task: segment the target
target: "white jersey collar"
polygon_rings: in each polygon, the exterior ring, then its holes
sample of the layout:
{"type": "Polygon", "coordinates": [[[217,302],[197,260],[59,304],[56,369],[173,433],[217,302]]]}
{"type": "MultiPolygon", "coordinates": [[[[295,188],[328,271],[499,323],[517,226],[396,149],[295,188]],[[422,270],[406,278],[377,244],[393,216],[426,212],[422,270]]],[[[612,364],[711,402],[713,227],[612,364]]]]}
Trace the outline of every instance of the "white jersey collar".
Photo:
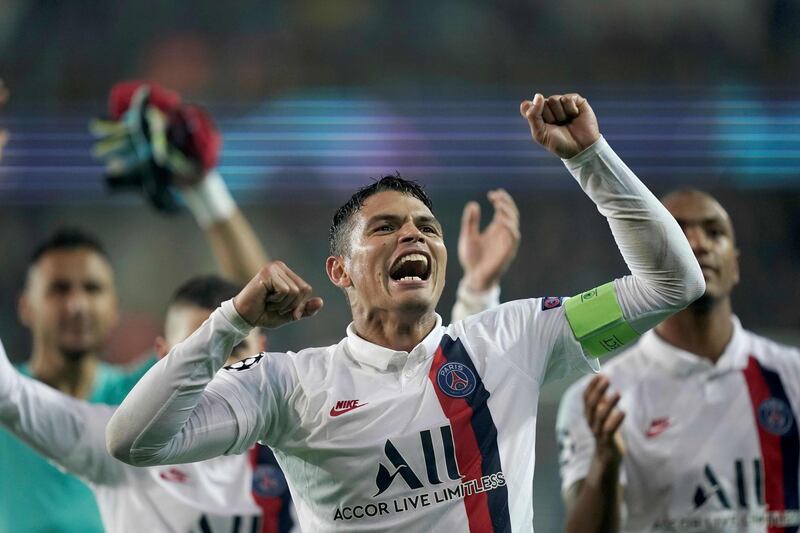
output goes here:
{"type": "Polygon", "coordinates": [[[359,363],[371,366],[384,372],[391,366],[402,369],[409,357],[423,359],[433,355],[441,339],[442,334],[441,330],[442,318],[437,312],[435,325],[429,334],[416,346],[410,352],[393,350],[367,341],[358,335],[352,321],[347,328],[347,340],[346,344],[348,353],[359,363]]]}
{"type": "Polygon", "coordinates": [[[731,315],[733,327],[733,334],[722,355],[715,364],[708,359],[676,347],[670,344],[663,339],[652,329],[643,335],[639,344],[641,351],[656,364],[661,366],[677,377],[686,377],[693,374],[705,372],[715,374],[730,370],[741,370],[747,366],[748,355],[745,351],[745,333],[737,316],[731,315]]]}

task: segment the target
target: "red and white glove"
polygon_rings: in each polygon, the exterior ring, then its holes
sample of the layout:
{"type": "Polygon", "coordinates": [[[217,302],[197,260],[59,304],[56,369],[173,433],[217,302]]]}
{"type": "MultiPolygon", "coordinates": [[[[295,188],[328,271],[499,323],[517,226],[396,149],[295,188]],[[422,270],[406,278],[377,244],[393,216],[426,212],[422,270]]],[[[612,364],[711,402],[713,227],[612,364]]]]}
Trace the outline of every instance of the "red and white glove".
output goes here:
{"type": "Polygon", "coordinates": [[[137,81],[116,83],[109,95],[109,119],[96,119],[90,122],[90,130],[97,138],[92,151],[94,156],[104,161],[107,182],[112,189],[139,189],[157,209],[168,212],[177,211],[180,206],[173,186],[193,186],[201,183],[217,164],[221,145],[221,136],[208,113],[199,107],[183,104],[179,94],[154,84],[137,81]]]}

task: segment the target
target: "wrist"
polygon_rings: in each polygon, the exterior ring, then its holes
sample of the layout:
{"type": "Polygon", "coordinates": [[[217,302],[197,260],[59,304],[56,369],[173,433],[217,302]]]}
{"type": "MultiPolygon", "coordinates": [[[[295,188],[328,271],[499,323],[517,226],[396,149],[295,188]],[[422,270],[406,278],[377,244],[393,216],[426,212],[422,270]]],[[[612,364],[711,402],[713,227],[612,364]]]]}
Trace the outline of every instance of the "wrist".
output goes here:
{"type": "Polygon", "coordinates": [[[600,135],[591,143],[581,148],[580,151],[567,158],[562,158],[562,161],[570,167],[574,167],[584,163],[608,146],[608,143],[602,135],[600,135]]]}
{"type": "Polygon", "coordinates": [[[241,333],[247,335],[254,327],[253,325],[243,313],[244,310],[240,310],[237,306],[237,297],[235,297],[222,303],[221,308],[221,312],[231,325],[241,333]]]}
{"type": "Polygon", "coordinates": [[[477,290],[472,288],[468,283],[466,276],[458,284],[457,295],[458,301],[470,308],[478,309],[482,310],[499,304],[500,290],[499,284],[494,284],[483,290],[477,290]]]}
{"type": "Polygon", "coordinates": [[[489,277],[472,272],[468,272],[464,274],[462,284],[466,289],[475,293],[483,293],[491,291],[499,287],[499,277],[489,277]]]}
{"type": "Polygon", "coordinates": [[[182,188],[181,192],[187,206],[200,226],[205,229],[219,222],[229,219],[237,210],[237,206],[220,174],[215,170],[211,170],[200,182],[192,186],[182,188]]]}
{"type": "Polygon", "coordinates": [[[596,449],[594,453],[593,462],[598,465],[605,474],[610,472],[615,473],[618,471],[622,461],[622,455],[617,449],[611,450],[612,449],[600,450],[596,449]]]}

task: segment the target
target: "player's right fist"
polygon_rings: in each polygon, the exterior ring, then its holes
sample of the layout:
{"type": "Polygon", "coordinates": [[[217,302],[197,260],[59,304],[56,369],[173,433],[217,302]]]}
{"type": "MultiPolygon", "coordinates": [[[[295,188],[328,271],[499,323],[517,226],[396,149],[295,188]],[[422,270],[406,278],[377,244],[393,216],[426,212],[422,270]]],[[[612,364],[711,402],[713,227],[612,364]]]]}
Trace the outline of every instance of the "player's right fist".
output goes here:
{"type": "Polygon", "coordinates": [[[600,138],[599,128],[596,117],[587,100],[578,94],[553,95],[545,99],[542,94],[537,93],[532,100],[524,100],[520,106],[520,112],[528,121],[533,139],[549,151],[564,159],[569,159],[590,146],[600,138]]]}
{"type": "Polygon", "coordinates": [[[274,261],[261,269],[257,274],[234,299],[233,304],[239,315],[254,327],[276,328],[287,323],[315,315],[324,306],[321,298],[312,296],[312,287],[281,261],[274,261]]]}

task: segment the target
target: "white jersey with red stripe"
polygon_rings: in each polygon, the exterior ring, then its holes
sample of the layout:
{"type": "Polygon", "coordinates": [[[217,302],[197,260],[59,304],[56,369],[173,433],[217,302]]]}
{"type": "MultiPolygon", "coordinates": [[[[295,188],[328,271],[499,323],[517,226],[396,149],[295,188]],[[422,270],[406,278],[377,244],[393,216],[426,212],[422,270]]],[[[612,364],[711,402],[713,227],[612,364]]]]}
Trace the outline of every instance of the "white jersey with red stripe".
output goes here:
{"type": "Polygon", "coordinates": [[[396,351],[370,343],[355,334],[352,324],[345,339],[333,346],[286,354],[267,354],[223,370],[207,389],[225,399],[237,416],[241,449],[233,448],[229,453],[243,451],[255,436],[272,448],[288,480],[303,531],[435,531],[450,532],[531,531],[535,427],[540,386],[549,377],[562,374],[572,367],[597,367],[596,360],[587,361],[566,320],[560,298],[517,300],[445,328],[439,323],[412,352],[396,351]]]}
{"type": "MultiPolygon", "coordinates": [[[[784,346],[744,330],[734,317],[734,335],[716,364],[666,343],[653,331],[646,333],[638,344],[603,367],[603,373],[610,378],[611,389],[621,392],[620,408],[627,414],[621,429],[626,448],[621,475],[624,488],[624,531],[796,531],[800,521],[800,503],[798,499],[800,441],[796,417],[800,411],[800,349],[784,346]]],[[[595,442],[584,418],[582,393],[588,380],[584,378],[572,386],[562,398],[557,424],[561,453],[562,490],[566,491],[571,485],[587,476],[595,442]]]]}

